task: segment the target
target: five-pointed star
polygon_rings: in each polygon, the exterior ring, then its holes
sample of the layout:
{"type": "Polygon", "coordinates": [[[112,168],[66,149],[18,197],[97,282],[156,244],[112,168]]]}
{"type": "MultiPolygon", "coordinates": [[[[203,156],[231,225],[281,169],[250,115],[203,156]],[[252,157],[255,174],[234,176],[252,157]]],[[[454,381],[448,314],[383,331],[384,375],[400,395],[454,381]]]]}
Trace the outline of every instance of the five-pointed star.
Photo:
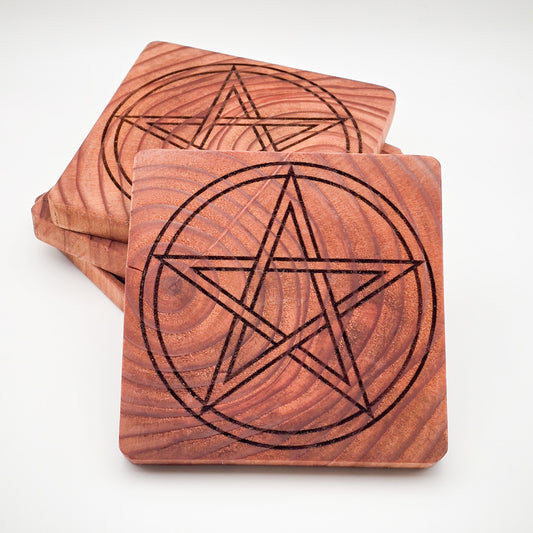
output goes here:
{"type": "Polygon", "coordinates": [[[289,357],[318,379],[369,416],[372,416],[371,405],[343,321],[343,317],[419,266],[423,261],[407,259],[347,258],[322,257],[295,171],[291,167],[286,175],[272,177],[283,180],[280,193],[255,256],[232,256],[169,254],[155,255],[163,264],[233,315],[232,321],[208,387],[202,402],[202,412],[212,408],[239,389],[249,383],[283,358],[289,357]],[[281,273],[286,272],[308,274],[321,311],[292,331],[283,331],[255,310],[266,277],[269,272],[281,273]],[[211,278],[209,272],[243,272],[247,275],[242,294],[235,295],[211,278]],[[302,255],[298,257],[283,256],[278,251],[283,233],[289,220],[293,223],[302,255]],[[365,280],[354,289],[350,288],[340,297],[334,294],[330,277],[336,274],[351,274],[365,280]],[[268,347],[259,354],[242,356],[244,338],[248,328],[267,340],[268,347]],[[334,354],[318,356],[306,347],[307,342],[323,331],[329,334],[334,354]],[[359,393],[355,399],[354,392],[357,388],[359,393]]]}
{"type": "Polygon", "coordinates": [[[233,64],[209,108],[201,115],[140,115],[130,114],[116,115],[119,119],[151,135],[179,148],[190,148],[204,149],[209,146],[209,141],[219,128],[227,126],[245,128],[251,128],[262,150],[283,151],[345,122],[347,117],[294,116],[286,117],[262,117],[237,68],[233,64]],[[233,111],[226,112],[238,108],[237,114],[233,111]]]}

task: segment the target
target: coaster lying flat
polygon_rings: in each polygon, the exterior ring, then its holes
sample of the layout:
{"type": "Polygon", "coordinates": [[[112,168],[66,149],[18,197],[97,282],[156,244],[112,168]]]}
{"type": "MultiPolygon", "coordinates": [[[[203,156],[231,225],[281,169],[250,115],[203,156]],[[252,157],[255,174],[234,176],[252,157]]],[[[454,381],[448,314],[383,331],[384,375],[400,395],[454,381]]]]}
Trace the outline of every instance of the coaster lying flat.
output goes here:
{"type": "Polygon", "coordinates": [[[419,467],[430,466],[445,454],[447,444],[446,419],[439,164],[433,159],[423,156],[206,152],[154,150],[140,153],[136,159],[127,272],[120,444],[126,456],[137,463],[218,463],[338,465],[419,467]]]}
{"type": "Polygon", "coordinates": [[[37,198],[32,210],[32,215],[34,226],[34,231],[37,238],[57,248],[66,254],[75,257],[123,278],[125,274],[127,244],[86,234],[66,230],[55,225],[51,220],[47,195],[45,194],[37,198]]]}
{"type": "Polygon", "coordinates": [[[143,51],[76,155],[49,195],[52,217],[55,224],[64,228],[127,242],[131,173],[134,155],[140,150],[148,148],[180,148],[242,150],[380,152],[392,119],[395,99],[392,91],[377,86],[166,43],[152,43],[143,51]]]}
{"type": "Polygon", "coordinates": [[[121,310],[124,310],[124,283],[122,279],[115,275],[78,258],[67,254],[63,254],[97,286],[100,288],[102,292],[108,296],[112,302],[116,304],[121,310]]]}

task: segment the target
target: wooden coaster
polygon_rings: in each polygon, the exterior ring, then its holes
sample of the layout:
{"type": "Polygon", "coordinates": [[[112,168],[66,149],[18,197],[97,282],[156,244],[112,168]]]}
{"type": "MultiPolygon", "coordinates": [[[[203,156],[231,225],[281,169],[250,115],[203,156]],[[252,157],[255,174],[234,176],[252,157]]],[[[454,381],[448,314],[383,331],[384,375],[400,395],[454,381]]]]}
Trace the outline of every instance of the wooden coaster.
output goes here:
{"type": "Polygon", "coordinates": [[[108,296],[110,300],[118,306],[122,310],[124,310],[124,281],[119,277],[115,275],[78,258],[64,253],[65,256],[80,270],[98,287],[100,288],[102,292],[108,296]]]}
{"type": "Polygon", "coordinates": [[[126,242],[128,233],[130,187],[133,158],[138,151],[149,148],[178,148],[239,150],[380,152],[392,119],[395,100],[394,93],[388,89],[368,84],[166,43],[155,42],[147,46],[134,65],[49,196],[52,219],[56,225],[79,232],[126,242]]]}
{"type": "Polygon", "coordinates": [[[421,156],[254,152],[241,153],[154,150],[140,153],[136,158],[127,269],[120,444],[123,453],[135,463],[205,463],[425,467],[441,459],[447,448],[442,269],[440,167],[436,159],[421,156]]]}
{"type": "Polygon", "coordinates": [[[86,263],[90,263],[99,268],[123,278],[125,274],[127,244],[86,234],[66,230],[55,225],[51,220],[47,195],[45,194],[37,198],[32,209],[32,215],[34,226],[34,231],[37,238],[57,248],[65,254],[76,258],[86,263]]]}

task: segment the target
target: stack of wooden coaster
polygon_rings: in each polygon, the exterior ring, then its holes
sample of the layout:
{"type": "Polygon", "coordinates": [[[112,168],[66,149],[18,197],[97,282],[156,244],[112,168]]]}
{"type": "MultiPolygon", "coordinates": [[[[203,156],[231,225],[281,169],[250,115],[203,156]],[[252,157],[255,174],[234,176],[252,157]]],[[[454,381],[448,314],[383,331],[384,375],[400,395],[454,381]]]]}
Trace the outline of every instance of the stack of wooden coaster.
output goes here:
{"type": "Polygon", "coordinates": [[[165,43],[152,43],[144,50],[57,184],[37,200],[32,211],[36,236],[61,250],[126,312],[120,446],[131,461],[143,463],[210,463],[429,466],[443,456],[447,447],[442,290],[442,246],[440,212],[440,167],[431,157],[401,155],[401,151],[384,143],[395,105],[394,93],[387,88],[165,43]]]}

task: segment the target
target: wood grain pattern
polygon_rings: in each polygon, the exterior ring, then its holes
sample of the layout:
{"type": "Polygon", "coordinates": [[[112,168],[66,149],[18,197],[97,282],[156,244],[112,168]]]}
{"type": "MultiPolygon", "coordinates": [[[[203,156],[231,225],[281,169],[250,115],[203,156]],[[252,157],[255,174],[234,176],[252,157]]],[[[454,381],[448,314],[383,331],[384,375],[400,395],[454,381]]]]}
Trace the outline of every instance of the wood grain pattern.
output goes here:
{"type": "MultiPolygon", "coordinates": [[[[121,276],[105,270],[87,260],[88,255],[91,259],[101,257],[102,251],[94,252],[90,254],[94,249],[92,242],[99,239],[88,236],[75,237],[67,234],[72,233],[57,227],[51,222],[46,195],[46,193],[37,198],[32,209],[32,215],[35,234],[41,240],[57,248],[122,310],[124,310],[124,270],[121,276]]],[[[106,250],[123,247],[123,243],[115,243],[115,246],[110,246],[108,242],[101,242],[102,250],[106,250]]]]}
{"type": "Polygon", "coordinates": [[[42,241],[55,247],[66,254],[77,258],[86,263],[90,263],[99,268],[123,278],[125,277],[127,244],[86,234],[66,230],[55,225],[51,219],[47,195],[45,194],[37,198],[32,210],[32,215],[35,235],[42,241]]]}
{"type": "Polygon", "coordinates": [[[64,253],[65,256],[81,271],[118,307],[123,311],[124,309],[124,284],[123,280],[115,275],[78,258],[64,253]]]}
{"type": "MultiPolygon", "coordinates": [[[[127,244],[121,242],[67,230],[52,223],[49,208],[47,194],[43,194],[37,199],[32,209],[35,235],[41,240],[57,248],[66,254],[72,256],[122,278],[125,278],[127,244]]],[[[400,149],[385,143],[382,150],[382,154],[402,153],[400,149]]]]}
{"type": "Polygon", "coordinates": [[[129,200],[133,158],[138,151],[149,148],[175,148],[243,150],[380,152],[392,119],[395,100],[394,93],[383,87],[166,43],[151,43],[141,54],[66,170],[48,196],[53,223],[63,228],[125,242],[128,234],[129,200]]]}
{"type": "MultiPolygon", "coordinates": [[[[125,276],[127,248],[125,243],[70,231],[59,227],[52,223],[49,210],[47,195],[44,194],[37,198],[32,209],[32,215],[35,234],[40,240],[57,248],[118,306],[122,310],[124,310],[125,285],[123,280],[125,276]]],[[[385,143],[382,150],[382,154],[402,153],[400,149],[385,143]]]]}
{"type": "Polygon", "coordinates": [[[424,156],[254,152],[209,152],[154,150],[141,153],[136,157],[127,268],[120,443],[123,454],[136,463],[203,463],[426,467],[443,457],[447,447],[442,270],[440,171],[438,161],[424,156]]]}
{"type": "Polygon", "coordinates": [[[397,147],[387,143],[384,143],[384,144],[380,153],[383,155],[390,155],[397,154],[395,155],[401,154],[403,153],[401,149],[397,147]]]}

